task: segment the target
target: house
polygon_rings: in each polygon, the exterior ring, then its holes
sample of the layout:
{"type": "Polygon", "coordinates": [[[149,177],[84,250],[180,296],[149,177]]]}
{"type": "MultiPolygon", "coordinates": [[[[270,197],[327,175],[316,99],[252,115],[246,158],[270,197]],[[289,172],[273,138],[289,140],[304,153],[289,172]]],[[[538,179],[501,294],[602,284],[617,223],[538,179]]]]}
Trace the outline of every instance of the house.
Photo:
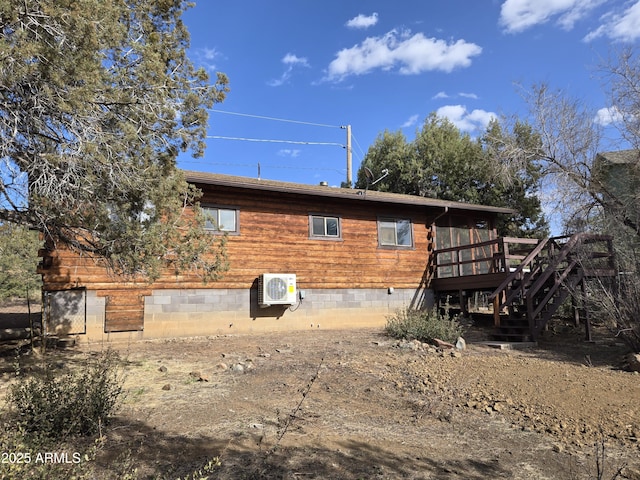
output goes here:
{"type": "Polygon", "coordinates": [[[204,285],[198,277],[167,272],[151,284],[134,284],[113,276],[93,261],[63,249],[42,252],[43,259],[40,269],[43,281],[45,319],[48,330],[68,334],[83,334],[86,339],[130,339],[303,329],[384,326],[387,316],[402,307],[431,305],[435,301],[431,285],[434,247],[447,248],[496,239],[496,215],[513,213],[508,209],[382,192],[299,184],[198,172],[186,172],[187,180],[202,190],[201,207],[217,221],[206,225],[214,236],[224,230],[228,236],[227,250],[230,267],[221,280],[204,285]]]}
{"type": "Polygon", "coordinates": [[[625,218],[625,223],[636,230],[640,224],[640,150],[636,149],[625,150],[599,153],[595,159],[592,171],[592,188],[601,195],[602,203],[605,210],[605,215],[611,215],[625,218]]]}
{"type": "Polygon", "coordinates": [[[609,199],[618,199],[625,204],[626,199],[636,202],[637,194],[640,188],[640,150],[634,149],[606,152],[602,152],[596,155],[593,168],[592,176],[596,183],[595,187],[597,191],[601,191],[605,197],[605,202],[609,199]]]}

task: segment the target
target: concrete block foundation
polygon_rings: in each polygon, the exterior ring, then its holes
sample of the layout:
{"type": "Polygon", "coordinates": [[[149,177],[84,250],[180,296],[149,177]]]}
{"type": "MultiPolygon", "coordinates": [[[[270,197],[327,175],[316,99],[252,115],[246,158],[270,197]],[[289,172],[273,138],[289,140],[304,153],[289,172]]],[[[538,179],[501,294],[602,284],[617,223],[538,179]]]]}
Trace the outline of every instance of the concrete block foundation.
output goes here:
{"type": "Polygon", "coordinates": [[[78,341],[131,341],[141,339],[300,330],[315,329],[341,329],[371,327],[384,327],[387,317],[399,309],[416,305],[417,299],[425,306],[433,306],[434,295],[430,290],[417,292],[413,289],[395,289],[391,292],[387,289],[304,289],[304,298],[293,305],[275,305],[264,308],[258,305],[256,288],[250,289],[159,289],[144,297],[144,331],[104,333],[105,309],[105,299],[92,291],[86,291],[84,305],[77,291],[55,292],[56,310],[51,311],[52,316],[64,319],[63,325],[69,325],[68,318],[74,318],[75,324],[82,313],[86,318],[85,332],[69,331],[69,335],[78,335],[78,341]],[[73,308],[74,312],[64,310],[64,305],[73,308]],[[73,301],[65,302],[66,296],[73,301]]]}

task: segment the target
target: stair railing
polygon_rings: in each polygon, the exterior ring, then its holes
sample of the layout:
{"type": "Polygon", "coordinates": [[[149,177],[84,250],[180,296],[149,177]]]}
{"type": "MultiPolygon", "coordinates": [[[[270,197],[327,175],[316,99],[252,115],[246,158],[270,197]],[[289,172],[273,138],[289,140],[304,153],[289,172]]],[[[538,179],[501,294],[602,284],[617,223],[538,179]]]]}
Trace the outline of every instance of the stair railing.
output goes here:
{"type": "MultiPolygon", "coordinates": [[[[543,287],[551,275],[555,274],[561,262],[563,262],[567,257],[580,242],[581,244],[585,234],[580,233],[572,236],[569,239],[562,247],[558,253],[550,252],[550,263],[546,268],[535,280],[525,294],[530,297],[535,297],[536,293],[543,287]]],[[[553,245],[557,237],[549,239],[553,245]]]]}
{"type": "Polygon", "coordinates": [[[545,239],[540,241],[512,272],[504,280],[488,298],[491,301],[497,297],[501,298],[503,292],[516,281],[521,280],[520,287],[510,292],[509,296],[500,305],[501,308],[512,303],[519,294],[524,296],[526,280],[534,277],[534,271],[536,275],[540,267],[535,265],[525,276],[525,268],[530,267],[541,251],[545,248],[549,239],[545,239]]]}
{"type": "Polygon", "coordinates": [[[488,298],[492,300],[502,297],[499,307],[512,307],[518,299],[525,302],[527,319],[532,336],[534,340],[562,302],[580,283],[586,276],[601,274],[611,276],[614,271],[613,254],[610,236],[580,233],[570,236],[553,237],[540,242],[504,280],[488,298]],[[589,250],[580,257],[578,246],[597,242],[607,241],[607,251],[602,252],[589,250]],[[593,259],[605,259],[608,264],[604,267],[593,267],[593,259]],[[535,302],[537,296],[541,296],[539,302],[535,302]],[[552,307],[548,308],[551,302],[552,307]],[[543,291],[543,295],[538,295],[543,291]]]}

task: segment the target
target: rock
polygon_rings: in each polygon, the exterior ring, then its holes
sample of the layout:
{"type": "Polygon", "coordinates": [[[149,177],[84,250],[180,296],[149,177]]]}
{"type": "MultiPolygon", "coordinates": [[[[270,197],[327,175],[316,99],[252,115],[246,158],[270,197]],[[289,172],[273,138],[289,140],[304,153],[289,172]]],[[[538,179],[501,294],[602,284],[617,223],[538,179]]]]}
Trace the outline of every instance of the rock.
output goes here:
{"type": "Polygon", "coordinates": [[[210,380],[205,376],[203,376],[200,372],[192,371],[189,375],[197,381],[202,382],[207,382],[210,380]]]}
{"type": "Polygon", "coordinates": [[[460,358],[462,355],[460,351],[451,351],[450,354],[451,357],[454,358],[460,358]]]}
{"type": "Polygon", "coordinates": [[[221,362],[217,364],[216,364],[214,368],[218,371],[224,371],[228,370],[229,366],[225,363],[221,362]]]}
{"type": "Polygon", "coordinates": [[[640,372],[640,354],[629,353],[625,358],[625,363],[628,370],[634,372],[640,372]]]}
{"type": "Polygon", "coordinates": [[[262,352],[264,353],[261,353],[257,356],[264,358],[270,358],[271,356],[271,354],[266,352],[262,352]]]}
{"type": "Polygon", "coordinates": [[[445,349],[451,349],[455,348],[453,344],[452,344],[436,338],[437,339],[433,339],[433,343],[439,348],[445,349]]]}
{"type": "Polygon", "coordinates": [[[165,366],[160,366],[158,369],[159,372],[166,373],[167,371],[167,367],[165,366]]]}
{"type": "Polygon", "coordinates": [[[172,389],[172,386],[170,384],[166,384],[162,387],[162,391],[163,390],[167,391],[172,389]]]}
{"type": "Polygon", "coordinates": [[[232,364],[231,370],[238,373],[244,373],[245,369],[244,365],[240,364],[242,363],[238,363],[233,365],[232,364]]]}
{"type": "Polygon", "coordinates": [[[466,348],[466,342],[463,337],[458,337],[458,338],[455,345],[456,349],[461,350],[465,350],[466,348]]]}
{"type": "Polygon", "coordinates": [[[415,349],[415,345],[411,342],[407,341],[404,341],[398,344],[398,348],[402,349],[406,349],[410,350],[415,349]]]}

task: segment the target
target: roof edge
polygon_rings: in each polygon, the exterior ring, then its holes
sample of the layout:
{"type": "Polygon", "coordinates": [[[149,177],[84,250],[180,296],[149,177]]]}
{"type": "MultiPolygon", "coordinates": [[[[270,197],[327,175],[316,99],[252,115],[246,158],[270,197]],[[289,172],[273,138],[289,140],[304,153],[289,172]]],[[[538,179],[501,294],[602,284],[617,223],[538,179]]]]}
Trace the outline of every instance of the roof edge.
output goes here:
{"type": "Polygon", "coordinates": [[[359,189],[352,189],[278,181],[258,179],[254,178],[202,172],[182,170],[188,183],[241,188],[292,194],[316,196],[331,198],[346,199],[354,201],[369,201],[381,203],[436,207],[449,209],[509,214],[516,213],[514,209],[443,200],[426,197],[386,192],[370,191],[359,189]]]}

